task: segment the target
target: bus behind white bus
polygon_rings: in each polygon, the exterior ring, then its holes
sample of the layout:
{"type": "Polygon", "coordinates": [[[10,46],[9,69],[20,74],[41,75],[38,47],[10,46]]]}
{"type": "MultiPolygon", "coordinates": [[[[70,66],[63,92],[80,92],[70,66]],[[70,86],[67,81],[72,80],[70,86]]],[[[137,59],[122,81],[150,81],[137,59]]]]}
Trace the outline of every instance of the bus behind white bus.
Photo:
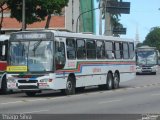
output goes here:
{"type": "Polygon", "coordinates": [[[156,73],[158,69],[158,61],[159,53],[156,47],[142,46],[140,48],[139,46],[136,50],[136,72],[137,76],[139,74],[152,74],[156,75],[156,73]]]}
{"type": "Polygon", "coordinates": [[[8,41],[10,36],[8,35],[3,34],[5,35],[0,35],[0,93],[2,94],[6,94],[7,92],[7,87],[6,72],[5,73],[7,65],[7,60],[8,46],[8,41]]]}
{"type": "Polygon", "coordinates": [[[44,90],[60,90],[64,93],[68,95],[75,94],[76,89],[83,89],[87,86],[97,86],[102,89],[115,89],[119,87],[119,83],[122,82],[133,79],[135,76],[135,69],[136,69],[134,53],[134,41],[129,39],[123,39],[118,37],[100,36],[92,35],[90,34],[74,33],[62,31],[46,30],[40,31],[28,31],[24,32],[12,33],[9,42],[9,58],[7,70],[7,84],[10,89],[20,90],[24,92],[29,96],[33,96],[38,93],[44,90]]]}

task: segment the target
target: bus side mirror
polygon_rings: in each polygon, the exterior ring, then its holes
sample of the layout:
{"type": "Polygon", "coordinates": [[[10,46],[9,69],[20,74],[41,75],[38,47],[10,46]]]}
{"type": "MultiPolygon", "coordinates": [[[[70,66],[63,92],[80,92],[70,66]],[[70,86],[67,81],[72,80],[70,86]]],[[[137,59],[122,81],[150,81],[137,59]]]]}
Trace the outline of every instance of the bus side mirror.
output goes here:
{"type": "Polygon", "coordinates": [[[2,56],[5,56],[6,52],[5,53],[6,49],[6,46],[4,44],[2,47],[2,56]]]}
{"type": "Polygon", "coordinates": [[[6,52],[6,46],[4,44],[2,47],[1,59],[0,57],[1,60],[5,60],[6,52]]]}

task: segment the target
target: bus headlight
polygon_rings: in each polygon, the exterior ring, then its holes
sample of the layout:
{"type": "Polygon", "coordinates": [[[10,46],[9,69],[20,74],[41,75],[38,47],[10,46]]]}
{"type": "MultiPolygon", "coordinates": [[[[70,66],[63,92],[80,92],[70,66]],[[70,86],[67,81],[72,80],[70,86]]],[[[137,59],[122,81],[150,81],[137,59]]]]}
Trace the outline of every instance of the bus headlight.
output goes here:
{"type": "Polygon", "coordinates": [[[151,69],[156,70],[157,68],[157,66],[153,66],[152,68],[151,66],[151,69]]]}
{"type": "Polygon", "coordinates": [[[136,66],[136,69],[140,69],[140,67],[138,66],[136,66]]]}
{"type": "Polygon", "coordinates": [[[16,83],[16,80],[12,78],[8,78],[7,81],[7,82],[12,83],[16,83]]]}
{"type": "Polygon", "coordinates": [[[45,78],[46,79],[41,79],[40,82],[49,82],[49,79],[45,78]]]}

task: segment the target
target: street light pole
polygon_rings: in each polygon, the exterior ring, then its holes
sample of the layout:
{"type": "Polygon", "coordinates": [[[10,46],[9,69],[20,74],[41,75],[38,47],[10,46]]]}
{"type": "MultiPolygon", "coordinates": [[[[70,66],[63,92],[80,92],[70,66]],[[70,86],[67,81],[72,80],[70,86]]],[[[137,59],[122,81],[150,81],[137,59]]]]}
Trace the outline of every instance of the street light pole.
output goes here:
{"type": "Polygon", "coordinates": [[[96,8],[83,12],[80,14],[79,15],[76,22],[76,33],[79,32],[78,27],[78,23],[80,16],[86,13],[93,11],[97,9],[101,9],[100,8],[101,7],[96,8]]]}
{"type": "Polygon", "coordinates": [[[22,31],[26,30],[25,29],[25,0],[23,0],[22,5],[22,31]]]}

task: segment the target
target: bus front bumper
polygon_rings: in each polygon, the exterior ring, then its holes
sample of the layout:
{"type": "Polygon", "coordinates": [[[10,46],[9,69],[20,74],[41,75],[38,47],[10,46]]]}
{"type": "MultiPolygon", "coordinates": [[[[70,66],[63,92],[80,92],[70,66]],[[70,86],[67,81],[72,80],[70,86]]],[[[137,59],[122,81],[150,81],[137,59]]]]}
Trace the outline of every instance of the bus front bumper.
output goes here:
{"type": "Polygon", "coordinates": [[[137,67],[136,69],[136,73],[148,73],[157,72],[157,66],[152,66],[154,67],[137,67]]]}

